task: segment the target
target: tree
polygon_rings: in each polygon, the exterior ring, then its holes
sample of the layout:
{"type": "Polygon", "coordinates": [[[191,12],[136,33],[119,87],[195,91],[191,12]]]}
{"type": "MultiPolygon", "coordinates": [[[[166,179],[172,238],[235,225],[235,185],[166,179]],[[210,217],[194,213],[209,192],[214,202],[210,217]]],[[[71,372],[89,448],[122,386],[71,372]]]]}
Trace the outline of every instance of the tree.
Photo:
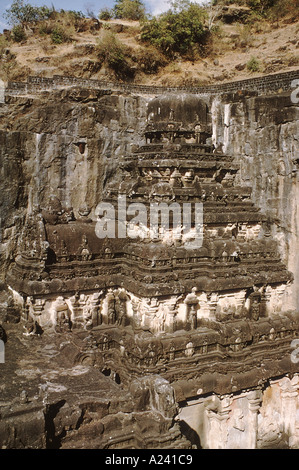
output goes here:
{"type": "Polygon", "coordinates": [[[25,3],[25,0],[14,0],[10,8],[6,10],[4,15],[7,20],[9,24],[15,25],[20,24],[25,24],[29,23],[38,19],[37,8],[29,4],[25,3]]]}
{"type": "Polygon", "coordinates": [[[207,21],[209,32],[213,29],[215,22],[218,18],[221,18],[222,14],[223,6],[220,4],[216,4],[212,1],[211,1],[205,5],[204,6],[206,10],[207,14],[207,21]]]}
{"type": "Polygon", "coordinates": [[[114,7],[114,12],[115,18],[133,20],[139,20],[145,17],[145,6],[141,0],[116,0],[116,3],[114,7]]]}
{"type": "Polygon", "coordinates": [[[205,25],[206,11],[196,3],[186,0],[180,0],[171,3],[172,8],[158,17],[145,21],[142,26],[141,39],[146,42],[149,42],[160,49],[167,55],[171,56],[176,52],[184,55],[188,54],[193,55],[195,50],[198,50],[208,35],[209,32],[205,25]]]}
{"type": "Polygon", "coordinates": [[[14,25],[20,25],[24,26],[30,23],[42,20],[42,19],[49,18],[54,11],[54,7],[51,9],[45,6],[39,7],[35,7],[27,3],[27,0],[14,0],[10,7],[5,11],[4,16],[7,20],[9,24],[14,25]]]}
{"type": "Polygon", "coordinates": [[[248,0],[247,2],[249,7],[253,10],[262,15],[266,14],[267,11],[271,8],[277,3],[278,3],[278,0],[248,0]]]}

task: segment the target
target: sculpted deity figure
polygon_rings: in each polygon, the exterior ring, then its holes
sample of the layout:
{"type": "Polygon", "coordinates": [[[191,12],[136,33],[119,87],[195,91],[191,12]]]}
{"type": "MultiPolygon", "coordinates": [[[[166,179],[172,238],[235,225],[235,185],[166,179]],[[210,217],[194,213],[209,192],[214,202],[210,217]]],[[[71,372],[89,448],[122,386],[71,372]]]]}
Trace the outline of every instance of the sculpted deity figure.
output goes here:
{"type": "Polygon", "coordinates": [[[91,259],[92,258],[92,254],[90,249],[88,245],[88,241],[86,236],[85,233],[82,237],[82,242],[79,249],[79,255],[81,255],[82,262],[83,261],[87,261],[91,259]]]}
{"type": "Polygon", "coordinates": [[[115,306],[114,301],[111,300],[108,305],[108,324],[114,324],[116,320],[115,306]]]}
{"type": "Polygon", "coordinates": [[[170,344],[169,351],[169,360],[174,360],[175,358],[175,346],[173,340],[170,344]]]}
{"type": "Polygon", "coordinates": [[[197,327],[197,313],[196,308],[194,304],[191,304],[190,307],[189,318],[190,316],[190,323],[191,329],[196,329],[197,327]]]}
{"type": "Polygon", "coordinates": [[[188,358],[189,357],[193,356],[194,352],[195,352],[193,342],[192,343],[191,338],[189,338],[189,340],[185,347],[185,354],[188,358]]]}
{"type": "Polygon", "coordinates": [[[104,335],[102,341],[103,341],[102,346],[103,351],[105,351],[109,349],[109,339],[107,335],[104,335]]]}
{"type": "Polygon", "coordinates": [[[154,347],[154,344],[151,342],[148,346],[148,347],[145,353],[145,360],[147,364],[147,365],[151,365],[155,364],[156,360],[156,355],[154,347]]]}
{"type": "Polygon", "coordinates": [[[55,309],[56,315],[56,330],[69,330],[71,326],[70,318],[70,314],[67,303],[66,303],[64,298],[61,296],[57,298],[56,303],[55,309]]]}
{"type": "Polygon", "coordinates": [[[196,329],[197,327],[197,314],[198,298],[196,294],[197,289],[195,287],[193,288],[192,289],[192,293],[188,294],[185,300],[185,302],[187,309],[187,325],[192,329],[196,329]]]}
{"type": "Polygon", "coordinates": [[[166,313],[162,305],[155,313],[153,323],[154,330],[157,332],[164,332],[165,330],[166,313]]]}
{"type": "Polygon", "coordinates": [[[251,318],[256,321],[259,319],[260,315],[260,310],[261,306],[260,304],[261,298],[261,294],[257,291],[255,292],[253,292],[249,297],[250,302],[249,311],[250,318],[251,318]]]}
{"type": "Polygon", "coordinates": [[[128,297],[126,293],[122,290],[118,293],[117,300],[117,305],[116,303],[117,309],[117,321],[118,325],[123,326],[125,326],[126,322],[127,314],[127,304],[126,304],[128,297]]]}

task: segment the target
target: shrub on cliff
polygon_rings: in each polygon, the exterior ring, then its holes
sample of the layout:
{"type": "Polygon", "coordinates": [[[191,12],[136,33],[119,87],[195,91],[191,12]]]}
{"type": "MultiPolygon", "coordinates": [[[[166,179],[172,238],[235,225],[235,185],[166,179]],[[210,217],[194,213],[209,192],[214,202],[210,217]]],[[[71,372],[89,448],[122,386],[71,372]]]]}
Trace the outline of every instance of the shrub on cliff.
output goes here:
{"type": "Polygon", "coordinates": [[[134,58],[143,72],[147,74],[156,74],[160,67],[166,66],[168,62],[165,56],[155,48],[152,46],[140,49],[135,53],[134,58]]]}
{"type": "Polygon", "coordinates": [[[247,63],[247,69],[252,72],[256,72],[260,71],[261,66],[260,61],[255,57],[253,55],[247,63]]]}
{"type": "Polygon", "coordinates": [[[8,42],[5,36],[4,35],[0,35],[0,59],[1,59],[8,47],[8,42]]]}
{"type": "Polygon", "coordinates": [[[82,12],[72,11],[67,11],[61,10],[55,12],[50,19],[39,22],[39,34],[43,36],[46,35],[50,35],[51,39],[54,44],[60,44],[72,41],[75,32],[80,32],[88,30],[88,24],[82,12]]]}
{"type": "Polygon", "coordinates": [[[250,23],[263,19],[278,21],[281,17],[282,18],[286,16],[291,16],[295,21],[298,17],[299,13],[299,0],[229,0],[231,1],[223,0],[213,0],[213,4],[226,6],[229,4],[237,4],[237,5],[249,7],[251,11],[246,21],[246,22],[250,23]]]}
{"type": "Polygon", "coordinates": [[[25,31],[21,25],[16,25],[12,28],[11,33],[11,37],[14,42],[21,42],[26,40],[27,38],[25,31]]]}
{"type": "Polygon", "coordinates": [[[114,14],[113,10],[106,7],[101,10],[100,9],[99,18],[100,20],[104,20],[105,21],[109,20],[113,18],[114,14]]]}
{"type": "Polygon", "coordinates": [[[110,69],[114,71],[115,75],[119,78],[131,78],[134,74],[134,69],[132,69],[129,63],[129,58],[131,55],[129,48],[121,43],[113,32],[109,31],[105,31],[103,35],[97,44],[96,50],[98,57],[101,62],[106,64],[110,69]]]}
{"type": "Polygon", "coordinates": [[[62,26],[58,24],[57,26],[54,26],[51,32],[51,39],[54,45],[55,44],[60,44],[68,42],[70,42],[74,33],[74,29],[72,28],[63,28],[62,26]]]}
{"type": "Polygon", "coordinates": [[[14,0],[10,7],[6,11],[4,15],[9,23],[19,28],[25,28],[30,25],[38,23],[40,32],[43,34],[52,34],[55,43],[65,42],[70,35],[67,29],[71,27],[78,31],[86,30],[85,18],[82,12],[71,10],[55,10],[53,5],[50,9],[46,6],[37,7],[33,6],[25,0],[14,0]],[[56,31],[60,29],[64,31],[56,31]]]}

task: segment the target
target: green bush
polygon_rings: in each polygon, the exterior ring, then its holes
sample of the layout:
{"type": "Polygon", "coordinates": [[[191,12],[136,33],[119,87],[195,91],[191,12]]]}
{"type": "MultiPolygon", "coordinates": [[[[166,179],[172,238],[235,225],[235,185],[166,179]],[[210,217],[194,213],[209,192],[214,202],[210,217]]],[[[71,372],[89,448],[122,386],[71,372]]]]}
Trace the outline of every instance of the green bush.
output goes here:
{"type": "Polygon", "coordinates": [[[140,67],[144,73],[149,74],[156,74],[160,67],[167,65],[167,61],[164,55],[152,46],[147,47],[147,48],[139,50],[136,54],[135,58],[140,67]]]}
{"type": "Polygon", "coordinates": [[[292,16],[294,20],[298,19],[299,15],[299,0],[282,0],[278,2],[268,11],[267,17],[269,19],[273,22],[277,22],[282,18],[288,15],[292,16]]]}
{"type": "Polygon", "coordinates": [[[110,9],[106,7],[102,9],[99,14],[99,19],[102,20],[106,21],[112,19],[113,17],[113,10],[110,9]]]}
{"type": "Polygon", "coordinates": [[[60,10],[59,14],[57,19],[60,19],[62,24],[74,27],[76,31],[84,30],[85,19],[84,14],[80,11],[70,10],[68,11],[60,10]]]}
{"type": "Polygon", "coordinates": [[[9,8],[5,11],[4,16],[7,20],[9,24],[16,25],[23,25],[39,21],[50,18],[55,11],[55,7],[49,8],[47,6],[37,7],[33,6],[27,3],[27,0],[14,0],[9,8]]]}
{"type": "Polygon", "coordinates": [[[195,52],[200,50],[200,46],[205,42],[210,33],[204,23],[206,16],[205,10],[197,4],[187,0],[172,4],[174,7],[158,17],[143,22],[141,33],[141,40],[150,43],[161,50],[165,55],[173,56],[175,52],[179,53],[183,55],[189,54],[194,55],[195,52]]]}
{"type": "Polygon", "coordinates": [[[116,0],[116,4],[114,8],[114,12],[115,18],[125,19],[132,20],[142,20],[145,16],[145,6],[141,0],[116,0]]]}
{"type": "Polygon", "coordinates": [[[74,29],[70,27],[63,27],[62,25],[58,24],[59,25],[55,25],[51,31],[51,39],[54,45],[55,44],[60,44],[64,43],[69,42],[72,40],[72,34],[74,33],[74,29]]]}
{"type": "Polygon", "coordinates": [[[51,35],[52,42],[55,44],[62,44],[64,41],[63,37],[63,33],[60,28],[57,27],[52,30],[51,35]]]}
{"type": "Polygon", "coordinates": [[[247,63],[247,69],[252,72],[256,72],[260,71],[260,61],[255,57],[253,55],[247,63]]]}
{"type": "Polygon", "coordinates": [[[7,40],[4,35],[0,35],[0,60],[5,51],[8,46],[8,44],[7,40]]]}
{"type": "Polygon", "coordinates": [[[21,42],[25,40],[26,40],[27,37],[23,27],[21,25],[17,25],[13,27],[11,32],[13,41],[17,42],[21,42]]]}
{"type": "Polygon", "coordinates": [[[131,78],[134,74],[134,72],[130,66],[128,60],[130,53],[129,49],[120,42],[112,31],[105,31],[104,35],[98,42],[96,49],[98,55],[99,61],[106,63],[109,68],[114,71],[116,76],[120,78],[131,78]]]}
{"type": "Polygon", "coordinates": [[[261,14],[267,14],[267,11],[271,8],[277,3],[278,3],[278,0],[247,0],[247,3],[250,8],[255,11],[261,14]]]}

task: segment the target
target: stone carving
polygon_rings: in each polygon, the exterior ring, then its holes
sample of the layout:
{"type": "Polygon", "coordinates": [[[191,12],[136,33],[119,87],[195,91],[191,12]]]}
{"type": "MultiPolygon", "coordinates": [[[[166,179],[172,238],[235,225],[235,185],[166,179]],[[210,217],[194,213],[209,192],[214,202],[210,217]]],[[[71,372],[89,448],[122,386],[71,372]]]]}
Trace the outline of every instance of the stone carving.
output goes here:
{"type": "Polygon", "coordinates": [[[185,354],[188,358],[189,357],[193,356],[195,351],[194,348],[193,341],[192,343],[191,338],[189,338],[189,340],[185,347],[185,354]]]}
{"type": "Polygon", "coordinates": [[[198,299],[195,293],[197,290],[196,288],[192,288],[192,293],[187,295],[185,301],[187,308],[187,325],[190,325],[191,330],[192,329],[196,329],[197,327],[197,313],[198,299]]]}
{"type": "Polygon", "coordinates": [[[250,303],[249,312],[250,317],[255,321],[259,319],[260,315],[260,311],[261,307],[260,302],[261,304],[261,296],[260,292],[257,291],[250,294],[249,299],[250,303]]]}
{"type": "Polygon", "coordinates": [[[91,211],[91,210],[86,204],[82,206],[81,206],[78,211],[79,217],[76,219],[80,222],[89,223],[93,222],[91,221],[93,220],[88,217],[91,211]]]}
{"type": "Polygon", "coordinates": [[[55,324],[56,322],[55,330],[58,332],[62,332],[69,331],[71,328],[70,312],[68,306],[63,297],[64,296],[59,296],[56,301],[55,304],[55,324]]]}
{"type": "Polygon", "coordinates": [[[125,291],[121,290],[118,294],[117,296],[116,309],[116,314],[118,326],[119,325],[123,327],[126,326],[127,316],[127,302],[129,298],[125,291]]]}
{"type": "MultiPolygon", "coordinates": [[[[117,115],[122,98],[121,119],[129,123],[126,105],[142,106],[132,97],[108,96],[98,104],[95,99],[84,110],[86,119],[92,106],[96,116],[103,114],[115,126],[114,137],[110,139],[108,126],[98,126],[102,146],[103,178],[98,175],[99,193],[93,195],[92,186],[85,188],[80,174],[80,191],[73,190],[69,181],[59,181],[59,187],[49,198],[45,188],[41,206],[30,204],[22,232],[18,240],[18,253],[11,261],[7,279],[16,299],[21,292],[22,322],[27,323],[27,334],[23,342],[37,342],[38,331],[50,336],[61,348],[60,358],[65,353],[69,362],[76,356],[78,369],[71,371],[77,378],[91,370],[97,384],[99,370],[106,374],[103,392],[111,385],[110,409],[107,415],[103,402],[93,408],[101,411],[102,426],[97,438],[109,429],[119,437],[121,425],[109,423],[111,411],[123,403],[127,417],[133,408],[135,422],[144,420],[141,412],[156,413],[161,423],[158,434],[165,425],[164,418],[171,421],[177,412],[172,383],[183,413],[188,414],[188,400],[196,407],[194,396],[198,396],[198,415],[202,421],[196,425],[203,446],[227,447],[235,439],[253,448],[265,434],[257,432],[260,419],[268,420],[260,413],[261,397],[251,391],[262,384],[265,388],[272,377],[284,377],[291,369],[285,357],[287,344],[299,333],[298,320],[292,312],[285,312],[284,302],[292,276],[278,257],[278,248],[272,238],[272,219],[261,214],[251,198],[251,187],[243,187],[244,167],[239,175],[239,160],[222,152],[228,149],[228,127],[224,137],[217,127],[220,113],[229,109],[233,121],[235,108],[244,102],[221,103],[217,116],[207,106],[208,100],[186,94],[182,100],[175,96],[158,96],[148,104],[148,121],[137,125],[136,136],[144,128],[143,145],[134,145],[129,153],[131,131],[120,129],[117,115]],[[132,203],[143,203],[147,208],[153,203],[204,204],[204,244],[193,250],[186,247],[187,236],[176,236],[172,223],[166,228],[159,223],[155,240],[151,239],[149,227],[144,223],[136,238],[98,239],[91,209],[98,198],[117,206],[119,191],[132,203]],[[128,395],[132,376],[137,398],[128,395]],[[120,396],[114,391],[121,380],[123,388],[120,396]],[[91,207],[80,203],[85,195],[91,207]],[[204,399],[208,395],[215,397],[207,404],[204,399]]],[[[298,432],[287,416],[298,413],[295,402],[297,391],[295,382],[289,386],[282,382],[279,394],[285,427],[295,446],[298,432]]],[[[80,413],[69,436],[79,435],[78,428],[89,422],[92,405],[80,402],[80,413]]],[[[95,155],[99,148],[90,135],[77,142],[79,154],[86,154],[95,155]]],[[[154,435],[153,428],[149,427],[138,435],[154,435]]],[[[190,217],[194,229],[195,212],[192,206],[190,217]]],[[[123,435],[132,436],[131,430],[124,426],[123,435]]],[[[62,413],[71,420],[72,413],[65,409],[62,413]]],[[[64,434],[70,431],[66,428],[58,436],[64,442],[64,434]]],[[[62,163],[55,175],[66,170],[62,163]]],[[[118,445],[116,440],[111,444],[101,442],[101,446],[118,445]]],[[[49,409],[47,419],[54,419],[49,409]]],[[[62,363],[59,370],[68,371],[62,363]]],[[[238,148],[234,141],[231,148],[238,148]]],[[[92,386],[89,391],[92,400],[92,386]]]]}
{"type": "Polygon", "coordinates": [[[115,298],[113,292],[110,292],[108,295],[108,312],[107,314],[108,324],[113,325],[111,324],[115,324],[116,320],[115,300],[115,298]]]}
{"type": "Polygon", "coordinates": [[[83,235],[81,244],[78,250],[78,255],[80,260],[84,261],[88,261],[92,259],[92,253],[88,244],[88,240],[86,236],[87,235],[83,235]]]}

